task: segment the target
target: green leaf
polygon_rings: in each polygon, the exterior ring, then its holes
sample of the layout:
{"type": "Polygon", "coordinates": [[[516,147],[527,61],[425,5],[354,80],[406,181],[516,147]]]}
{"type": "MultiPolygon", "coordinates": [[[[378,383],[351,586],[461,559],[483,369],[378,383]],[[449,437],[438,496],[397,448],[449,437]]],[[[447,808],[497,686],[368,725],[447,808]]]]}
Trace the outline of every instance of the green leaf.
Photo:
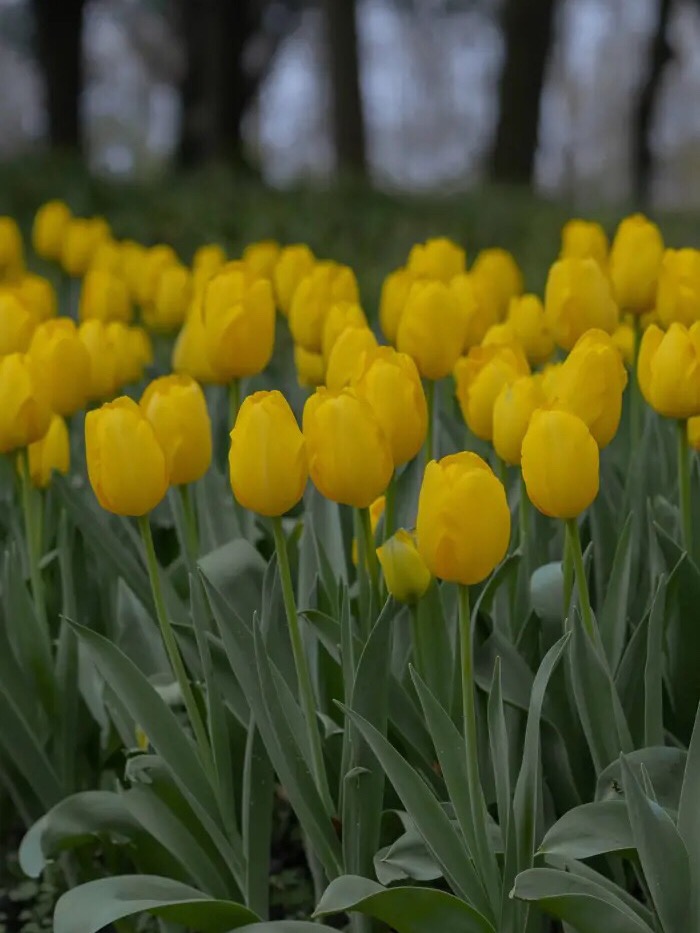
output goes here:
{"type": "Polygon", "coordinates": [[[487,716],[492,765],[494,774],[499,822],[504,847],[505,849],[511,810],[511,800],[509,743],[501,686],[501,669],[500,658],[497,658],[494,667],[492,685],[489,695],[487,716]]]}
{"type": "Polygon", "coordinates": [[[429,852],[423,840],[412,825],[389,846],[379,850],[374,859],[374,868],[380,883],[385,885],[408,878],[422,882],[439,880],[442,876],[442,872],[429,852]]]}
{"type": "Polygon", "coordinates": [[[305,921],[279,920],[277,921],[270,921],[246,925],[237,929],[242,933],[337,933],[337,929],[324,925],[305,921]]]}
{"type": "Polygon", "coordinates": [[[616,671],[624,650],[627,622],[629,594],[631,576],[633,547],[635,540],[632,535],[633,526],[632,513],[627,518],[618,538],[612,569],[605,588],[605,597],[598,620],[601,639],[612,672],[616,671]]]}
{"type": "Polygon", "coordinates": [[[384,922],[398,933],[462,933],[495,933],[494,928],[484,917],[466,903],[450,894],[428,888],[408,887],[386,888],[367,879],[347,874],[335,880],[324,893],[314,915],[320,917],[347,911],[356,911],[384,922]]]}
{"type": "Polygon", "coordinates": [[[269,910],[270,866],[269,868],[272,827],[274,788],[274,773],[260,733],[251,714],[247,737],[243,767],[242,812],[242,831],[246,870],[245,901],[260,916],[267,916],[269,910]]]}
{"type": "Polygon", "coordinates": [[[699,706],[689,749],[679,802],[677,827],[688,853],[693,881],[692,886],[692,911],[693,921],[691,925],[693,929],[700,929],[700,846],[700,708],[699,706]]]}
{"type": "Polygon", "coordinates": [[[468,902],[484,913],[488,911],[487,900],[465,847],[435,796],[420,776],[379,732],[369,723],[351,710],[345,711],[357,726],[377,757],[419,832],[452,888],[468,902]]]}
{"type": "Polygon", "coordinates": [[[662,676],[665,608],[666,604],[666,578],[662,576],[658,585],[650,613],[647,637],[647,654],[644,675],[645,717],[644,743],[648,746],[663,746],[665,740],[663,720],[663,687],[662,676]]]}
{"type": "Polygon", "coordinates": [[[537,903],[541,910],[570,924],[580,933],[653,933],[652,929],[626,904],[624,899],[615,895],[611,890],[588,879],[568,872],[547,868],[532,868],[517,876],[512,896],[522,900],[537,903]]]}
{"type": "MultiPolygon", "coordinates": [[[[636,750],[626,755],[626,760],[641,782],[641,769],[644,768],[652,783],[657,802],[666,809],[672,811],[678,811],[684,772],[686,767],[687,751],[674,747],[652,747],[636,750]]],[[[595,796],[597,800],[622,799],[622,775],[619,757],[599,775],[595,796]]]]}
{"type": "Polygon", "coordinates": [[[240,538],[228,542],[200,559],[199,566],[204,574],[230,604],[234,607],[239,616],[250,624],[254,613],[260,610],[261,595],[266,564],[259,552],[246,540],[240,538]]]}
{"type": "Polygon", "coordinates": [[[691,880],[688,854],[682,839],[668,814],[655,802],[648,799],[642,790],[631,768],[623,756],[621,762],[623,783],[634,840],[649,890],[665,933],[675,933],[689,928],[691,901],[691,880]]]}
{"type": "Polygon", "coordinates": [[[230,901],[210,899],[200,891],[167,878],[143,875],[124,875],[91,881],[69,891],[59,899],[54,916],[54,933],[96,933],[116,921],[142,913],[148,913],[167,921],[193,927],[200,933],[223,933],[258,921],[258,917],[242,905],[230,901]]]}
{"type": "Polygon", "coordinates": [[[621,800],[605,800],[582,805],[567,812],[548,830],[538,850],[540,854],[561,856],[579,860],[610,852],[624,852],[635,849],[635,845],[625,801],[621,800]]]}
{"type": "Polygon", "coordinates": [[[656,929],[656,921],[652,911],[645,906],[631,894],[604,875],[595,870],[589,864],[573,859],[561,858],[554,856],[547,856],[547,862],[557,868],[571,873],[589,881],[603,888],[625,903],[627,907],[639,916],[643,922],[653,929],[656,929]]]}

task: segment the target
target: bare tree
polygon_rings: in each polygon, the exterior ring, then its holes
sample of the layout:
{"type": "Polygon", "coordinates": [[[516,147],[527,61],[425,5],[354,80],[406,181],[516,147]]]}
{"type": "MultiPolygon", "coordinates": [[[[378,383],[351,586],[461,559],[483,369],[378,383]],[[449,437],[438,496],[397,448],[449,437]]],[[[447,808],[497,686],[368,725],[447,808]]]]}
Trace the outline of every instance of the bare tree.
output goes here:
{"type": "Polygon", "coordinates": [[[45,88],[50,140],[53,146],[69,150],[80,151],[82,147],[81,98],[83,83],[83,51],[82,47],[84,0],[32,0],[37,42],[37,53],[45,88]]]}
{"type": "Polygon", "coordinates": [[[356,0],[323,0],[326,16],[327,44],[332,95],[333,125],[336,156],[340,168],[363,174],[366,169],[365,131],[360,78],[360,67],[358,47],[356,0]]]}
{"type": "Polygon", "coordinates": [[[505,49],[505,57],[499,85],[499,115],[492,155],[492,173],[495,180],[530,184],[532,180],[538,137],[540,104],[553,37],[557,0],[504,0],[502,24],[505,49]]]}

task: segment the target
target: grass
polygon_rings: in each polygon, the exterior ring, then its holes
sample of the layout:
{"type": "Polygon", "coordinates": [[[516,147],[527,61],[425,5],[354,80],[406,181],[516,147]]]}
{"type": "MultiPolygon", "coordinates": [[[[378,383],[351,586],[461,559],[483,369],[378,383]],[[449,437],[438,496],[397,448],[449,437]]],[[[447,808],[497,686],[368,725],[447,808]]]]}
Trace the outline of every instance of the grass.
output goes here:
{"type": "MultiPolygon", "coordinates": [[[[91,178],[78,162],[50,156],[34,156],[0,166],[0,214],[8,213],[18,218],[27,231],[37,205],[52,197],[63,197],[77,214],[104,213],[118,236],[136,238],[145,243],[170,242],[186,260],[201,242],[220,241],[234,257],[249,242],[270,237],[285,243],[307,241],[317,254],[349,263],[357,272],[368,311],[375,307],[384,274],[404,262],[411,245],[430,236],[447,235],[464,244],[470,258],[481,248],[498,245],[512,251],[524,270],[528,290],[541,291],[548,267],[558,252],[560,226],[575,213],[598,218],[611,233],[620,217],[633,208],[577,211],[563,202],[544,199],[525,189],[485,187],[464,193],[439,196],[415,196],[380,192],[360,182],[344,181],[329,189],[301,186],[283,192],[267,188],[256,177],[237,175],[221,166],[191,174],[170,174],[145,186],[91,178]]],[[[700,245],[700,228],[695,214],[654,214],[670,246],[700,245]]]]}

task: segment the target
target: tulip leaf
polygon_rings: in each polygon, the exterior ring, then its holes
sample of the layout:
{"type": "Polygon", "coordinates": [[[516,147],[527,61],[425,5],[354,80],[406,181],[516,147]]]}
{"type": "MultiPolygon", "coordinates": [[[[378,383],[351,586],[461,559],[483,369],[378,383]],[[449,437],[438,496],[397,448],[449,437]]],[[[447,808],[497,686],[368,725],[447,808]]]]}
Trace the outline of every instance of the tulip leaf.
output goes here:
{"type": "Polygon", "coordinates": [[[248,906],[262,916],[267,916],[269,911],[270,873],[269,865],[273,814],[274,784],[274,773],[260,732],[251,713],[246,743],[242,778],[243,782],[241,806],[243,843],[245,855],[246,877],[245,899],[248,906]]]}
{"type": "Polygon", "coordinates": [[[245,907],[232,901],[212,899],[200,891],[168,878],[148,875],[123,875],[91,881],[69,891],[59,899],[54,916],[54,933],[95,933],[122,919],[143,913],[148,913],[167,921],[195,928],[200,933],[224,933],[258,921],[258,917],[245,907]]]}
{"type": "Polygon", "coordinates": [[[239,538],[230,541],[201,558],[198,563],[203,573],[235,609],[239,616],[250,624],[254,613],[260,610],[260,598],[265,570],[265,562],[258,551],[247,540],[239,538]]]}
{"type": "Polygon", "coordinates": [[[626,852],[634,849],[635,845],[625,801],[620,799],[599,801],[579,806],[567,812],[548,830],[538,850],[540,854],[553,855],[579,860],[610,852],[626,852]]]}
{"type": "MultiPolygon", "coordinates": [[[[665,747],[659,746],[634,750],[625,756],[627,763],[640,781],[643,766],[651,782],[657,802],[666,809],[674,812],[678,810],[687,758],[687,751],[671,746],[665,747]]],[[[607,767],[599,776],[595,795],[597,800],[611,800],[622,799],[622,775],[619,757],[607,767]]]]}
{"type": "Polygon", "coordinates": [[[545,912],[569,924],[579,933],[643,933],[653,933],[653,929],[620,897],[608,888],[580,875],[549,868],[531,868],[517,876],[512,896],[521,900],[535,903],[545,912]]]}
{"type": "Polygon", "coordinates": [[[275,921],[266,921],[236,928],[242,933],[337,933],[337,929],[321,924],[306,921],[284,920],[279,920],[275,921]]]}
{"type": "Polygon", "coordinates": [[[412,887],[386,888],[370,880],[356,876],[345,875],[332,882],[323,895],[314,916],[321,917],[343,912],[356,911],[383,922],[399,933],[434,933],[438,930],[442,933],[495,933],[493,925],[477,911],[462,900],[448,893],[428,888],[412,887]]]}
{"type": "Polygon", "coordinates": [[[647,652],[644,676],[645,715],[644,744],[648,746],[663,746],[665,739],[663,721],[663,687],[662,678],[664,627],[666,600],[666,578],[661,576],[654,598],[649,618],[647,637],[647,652]]]}
{"type": "Polygon", "coordinates": [[[616,671],[623,653],[627,627],[628,605],[634,540],[632,535],[633,519],[630,513],[618,537],[614,560],[609,577],[605,576],[605,596],[598,620],[601,639],[611,670],[616,671]]]}
{"type": "Polygon", "coordinates": [[[700,928],[700,885],[697,880],[700,876],[700,707],[699,705],[688,754],[679,803],[677,826],[688,852],[693,880],[692,889],[692,911],[693,921],[691,925],[693,929],[700,928]]]}
{"type": "Polygon", "coordinates": [[[380,883],[385,885],[409,878],[420,882],[433,881],[442,878],[442,872],[429,852],[423,840],[412,825],[389,846],[378,851],[374,859],[374,869],[380,883]]]}

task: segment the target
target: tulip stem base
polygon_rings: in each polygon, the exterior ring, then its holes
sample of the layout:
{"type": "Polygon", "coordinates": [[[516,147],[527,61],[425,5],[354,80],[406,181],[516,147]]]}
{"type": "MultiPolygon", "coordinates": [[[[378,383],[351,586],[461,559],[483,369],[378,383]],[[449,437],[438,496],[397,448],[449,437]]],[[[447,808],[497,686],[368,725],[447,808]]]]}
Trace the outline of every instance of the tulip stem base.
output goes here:
{"type": "Polygon", "coordinates": [[[35,498],[29,470],[29,460],[27,450],[21,450],[18,456],[21,479],[21,492],[22,508],[24,520],[31,591],[37,619],[44,633],[48,646],[51,642],[46,609],[43,581],[40,568],[41,536],[41,515],[35,508],[35,498]]]}
{"type": "Polygon", "coordinates": [[[597,632],[592,612],[588,587],[586,579],[579,531],[577,520],[573,518],[566,521],[566,528],[569,550],[573,565],[584,627],[594,644],[598,644],[597,632]]]}
{"type": "Polygon", "coordinates": [[[427,405],[427,430],[425,446],[425,464],[429,463],[435,456],[435,423],[437,415],[436,406],[436,381],[428,379],[425,382],[425,393],[427,405]]]}
{"type": "Polygon", "coordinates": [[[329,817],[335,814],[328,784],[316,712],[316,702],[300,629],[285,537],[280,517],[276,516],[272,520],[277,558],[284,603],[286,612],[299,691],[299,697],[306,725],[308,743],[312,761],[311,766],[316,785],[329,817]]]}
{"type": "Polygon", "coordinates": [[[687,426],[685,421],[679,420],[677,424],[677,431],[679,504],[683,541],[683,545],[688,555],[692,554],[692,519],[689,452],[687,436],[687,426]]]}
{"type": "Polygon", "coordinates": [[[205,769],[211,775],[215,772],[207,732],[194,696],[173,630],[168,616],[160,582],[159,571],[148,514],[139,517],[138,522],[144,546],[147,566],[158,621],[167,655],[179,685],[183,700],[205,769]]]}
{"type": "Polygon", "coordinates": [[[480,778],[478,759],[478,741],[476,711],[471,616],[468,585],[459,585],[459,623],[464,739],[466,755],[467,785],[471,811],[475,851],[471,853],[474,863],[481,871],[485,887],[494,905],[500,902],[500,891],[494,881],[496,876],[492,870],[496,862],[488,840],[486,820],[486,810],[480,778]]]}

